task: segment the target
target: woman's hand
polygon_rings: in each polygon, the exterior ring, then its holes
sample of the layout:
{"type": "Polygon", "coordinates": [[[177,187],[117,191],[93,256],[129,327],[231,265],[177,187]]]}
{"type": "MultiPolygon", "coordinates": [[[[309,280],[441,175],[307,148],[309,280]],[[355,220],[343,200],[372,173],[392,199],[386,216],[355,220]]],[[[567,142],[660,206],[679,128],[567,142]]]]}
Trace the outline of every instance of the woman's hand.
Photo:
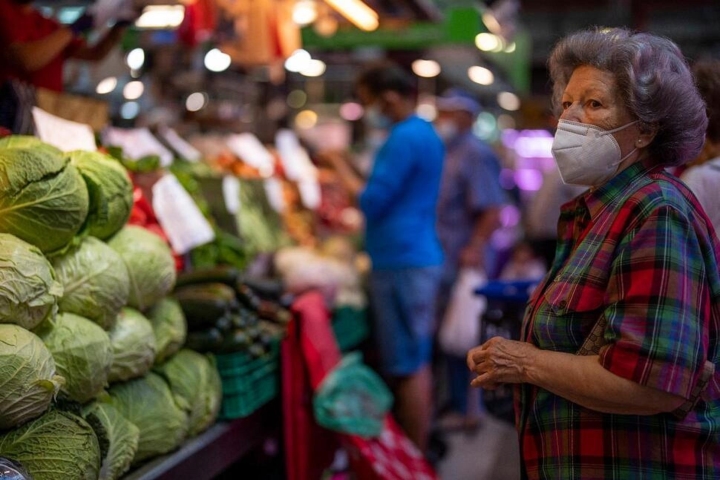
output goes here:
{"type": "Polygon", "coordinates": [[[478,375],[470,384],[474,387],[479,387],[491,390],[497,388],[498,384],[511,383],[522,383],[528,380],[526,372],[527,367],[533,364],[539,351],[536,347],[528,343],[511,340],[495,336],[482,345],[469,351],[467,361],[469,369],[478,375]]]}

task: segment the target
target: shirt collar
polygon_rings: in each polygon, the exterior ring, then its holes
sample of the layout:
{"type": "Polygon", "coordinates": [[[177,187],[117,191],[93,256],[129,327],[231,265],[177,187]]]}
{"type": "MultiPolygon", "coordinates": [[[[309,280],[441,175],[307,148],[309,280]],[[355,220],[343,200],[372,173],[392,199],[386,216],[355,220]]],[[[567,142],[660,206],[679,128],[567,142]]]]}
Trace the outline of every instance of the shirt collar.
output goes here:
{"type": "Polygon", "coordinates": [[[591,219],[595,220],[609,204],[616,197],[631,186],[637,181],[645,177],[651,171],[657,169],[662,169],[663,167],[655,165],[648,165],[643,162],[636,162],[622,171],[605,183],[597,188],[593,188],[582,194],[581,198],[589,212],[591,219]]]}

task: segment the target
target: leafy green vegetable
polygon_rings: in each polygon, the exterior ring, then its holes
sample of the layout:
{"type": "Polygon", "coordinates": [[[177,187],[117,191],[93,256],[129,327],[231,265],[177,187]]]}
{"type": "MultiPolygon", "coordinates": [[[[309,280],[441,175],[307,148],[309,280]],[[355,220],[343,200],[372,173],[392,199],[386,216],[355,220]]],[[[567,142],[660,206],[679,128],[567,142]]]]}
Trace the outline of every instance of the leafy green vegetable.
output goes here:
{"type": "MultiPolygon", "coordinates": [[[[111,404],[95,402],[84,410],[83,414],[87,420],[90,415],[98,420],[109,443],[107,453],[103,458],[98,480],[117,480],[129,469],[137,451],[140,433],[138,428],[128,420],[115,408],[111,404]]],[[[94,427],[94,422],[88,422],[94,427]]]]}
{"type": "Polygon", "coordinates": [[[133,463],[136,464],[142,461],[174,450],[182,443],[186,436],[188,429],[188,418],[185,412],[177,405],[168,385],[161,377],[152,372],[145,377],[112,386],[109,392],[111,398],[110,403],[127,419],[140,429],[140,437],[138,447],[133,463]]]}
{"type": "Polygon", "coordinates": [[[61,312],[73,313],[91,320],[106,330],[112,327],[120,310],[128,301],[130,284],[127,268],[118,253],[103,242],[93,237],[86,237],[78,248],[73,248],[66,254],[55,259],[53,263],[56,273],[64,288],[64,292],[59,304],[61,312]]]}
{"type": "Polygon", "coordinates": [[[137,226],[128,225],[110,239],[108,243],[123,259],[127,267],[130,278],[130,291],[128,303],[131,307],[144,311],[153,305],[173,289],[176,278],[175,263],[170,249],[163,239],[157,235],[137,226]]]}
{"type": "Polygon", "coordinates": [[[123,308],[117,318],[117,322],[109,334],[113,350],[113,360],[108,377],[109,382],[126,381],[143,375],[149,371],[155,359],[156,341],[152,326],[148,320],[139,312],[130,308],[123,308]]]}
{"type": "Polygon", "coordinates": [[[157,350],[155,359],[155,363],[158,364],[163,362],[177,352],[185,342],[187,334],[187,326],[185,316],[177,300],[170,297],[165,297],[149,310],[148,317],[152,325],[156,340],[157,350]]]}
{"type": "Polygon", "coordinates": [[[0,455],[15,460],[25,467],[35,480],[96,480],[100,471],[101,459],[101,452],[95,433],[85,420],[73,414],[56,410],[51,411],[19,428],[0,435],[0,455]]]}
{"type": "Polygon", "coordinates": [[[194,436],[205,430],[213,424],[219,411],[222,396],[221,381],[216,367],[207,356],[188,349],[183,349],[165,363],[159,366],[157,370],[168,382],[178,404],[189,413],[189,436],[194,436]]]}
{"type": "Polygon", "coordinates": [[[39,416],[46,411],[64,379],[56,374],[55,362],[49,350],[36,335],[18,326],[0,324],[0,430],[12,428],[39,416]]]}
{"type": "Polygon", "coordinates": [[[53,355],[58,373],[64,377],[66,381],[61,390],[61,394],[71,400],[83,404],[97,396],[107,384],[108,373],[113,359],[112,348],[108,334],[99,326],[87,319],[70,313],[60,313],[56,318],[55,322],[45,322],[38,330],[38,334],[53,355]]]}
{"type": "Polygon", "coordinates": [[[126,169],[116,160],[99,152],[83,151],[73,151],[68,154],[72,164],[76,167],[82,176],[87,186],[89,194],[89,210],[85,227],[90,235],[103,239],[107,239],[120,230],[128,220],[133,204],[133,187],[126,169]]]}
{"type": "Polygon", "coordinates": [[[55,152],[52,148],[34,146],[29,148],[8,148],[0,149],[0,232],[10,233],[36,246],[45,253],[55,253],[64,249],[70,243],[85,221],[88,211],[88,192],[82,177],[67,157],[55,152]]]}
{"type": "Polygon", "coordinates": [[[54,318],[58,308],[58,301],[63,293],[62,285],[56,278],[56,273],[48,261],[36,247],[9,234],[0,234],[0,323],[12,323],[17,324],[27,329],[32,329],[45,320],[54,318]]]}
{"type": "Polygon", "coordinates": [[[24,149],[29,148],[43,151],[49,154],[62,156],[63,152],[55,146],[45,143],[37,137],[26,135],[14,135],[0,139],[0,148],[19,148],[24,149]]]}

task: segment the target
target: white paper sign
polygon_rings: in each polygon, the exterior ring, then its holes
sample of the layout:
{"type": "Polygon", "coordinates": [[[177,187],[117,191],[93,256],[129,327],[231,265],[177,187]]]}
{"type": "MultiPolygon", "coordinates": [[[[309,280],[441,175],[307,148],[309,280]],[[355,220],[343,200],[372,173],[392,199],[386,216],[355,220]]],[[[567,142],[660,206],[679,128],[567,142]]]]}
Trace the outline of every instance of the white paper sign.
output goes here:
{"type": "Polygon", "coordinates": [[[245,163],[258,169],[261,175],[266,178],[273,175],[275,168],[275,164],[273,156],[254,134],[248,133],[242,133],[229,136],[226,142],[231,151],[241,159],[245,163]]]}
{"type": "Polygon", "coordinates": [[[215,236],[214,231],[197,206],[192,198],[182,186],[174,175],[166,174],[153,185],[153,209],[160,224],[167,236],[174,251],[179,254],[185,254],[191,249],[214,240],[215,236]]]}
{"type": "Polygon", "coordinates": [[[312,180],[301,180],[298,184],[299,193],[303,204],[306,208],[314,210],[320,207],[322,197],[321,196],[321,188],[316,178],[312,180]]]}
{"type": "Polygon", "coordinates": [[[281,213],[285,210],[285,202],[283,192],[282,182],[275,178],[267,178],[264,182],[265,191],[270,205],[276,212],[281,213]]]}
{"type": "Polygon", "coordinates": [[[167,127],[164,127],[159,130],[159,133],[162,137],[178,155],[182,158],[192,162],[196,162],[200,160],[202,155],[196,148],[179,136],[175,130],[167,127]]]}
{"type": "Polygon", "coordinates": [[[232,214],[235,214],[239,211],[241,206],[240,197],[240,193],[241,185],[237,177],[227,175],[223,177],[222,188],[224,201],[227,211],[232,214]]]}
{"type": "Polygon", "coordinates": [[[52,145],[66,152],[76,150],[96,151],[97,148],[93,131],[89,125],[78,123],[61,118],[51,114],[37,107],[33,107],[32,112],[38,136],[42,141],[52,145]]]}
{"type": "Polygon", "coordinates": [[[295,133],[290,130],[282,129],[277,132],[275,140],[279,155],[282,162],[285,173],[288,179],[297,182],[302,203],[306,208],[315,209],[319,207],[321,199],[321,193],[320,186],[317,179],[318,175],[317,169],[313,164],[307,152],[301,145],[295,133]]]}
{"type": "Polygon", "coordinates": [[[121,147],[125,156],[136,160],[151,155],[157,155],[160,159],[161,166],[166,167],[172,164],[173,158],[173,154],[161,143],[157,140],[147,128],[131,129],[123,129],[112,127],[108,127],[103,132],[103,141],[105,145],[121,147]]]}

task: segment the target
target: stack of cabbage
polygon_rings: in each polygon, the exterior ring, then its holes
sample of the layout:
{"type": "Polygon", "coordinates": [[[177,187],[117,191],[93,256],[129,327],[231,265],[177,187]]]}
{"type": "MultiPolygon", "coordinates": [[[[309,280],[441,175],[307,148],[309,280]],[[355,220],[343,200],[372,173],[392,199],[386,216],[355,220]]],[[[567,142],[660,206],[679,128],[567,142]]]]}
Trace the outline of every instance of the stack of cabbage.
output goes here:
{"type": "Polygon", "coordinates": [[[215,421],[220,401],[220,381],[211,359],[192,351],[180,351],[186,336],[186,323],[179,305],[167,296],[175,284],[175,264],[169,247],[160,237],[139,227],[126,225],[133,204],[132,185],[125,169],[113,159],[97,152],[62,152],[34,138],[17,136],[0,140],[0,455],[22,464],[35,480],[119,478],[131,465],[175,449],[187,436],[199,433],[215,421]]]}

